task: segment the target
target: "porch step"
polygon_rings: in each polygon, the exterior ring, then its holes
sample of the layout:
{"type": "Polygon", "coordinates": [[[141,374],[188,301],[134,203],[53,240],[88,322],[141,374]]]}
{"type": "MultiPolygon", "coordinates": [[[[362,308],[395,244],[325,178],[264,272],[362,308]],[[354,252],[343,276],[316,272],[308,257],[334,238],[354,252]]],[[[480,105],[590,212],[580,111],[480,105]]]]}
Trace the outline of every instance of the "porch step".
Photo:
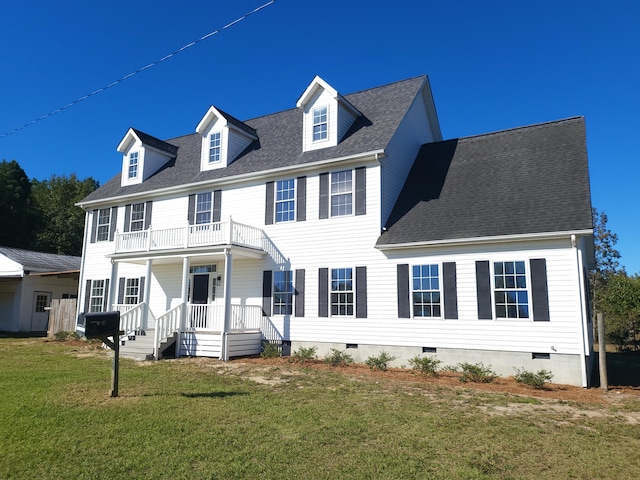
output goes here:
{"type": "Polygon", "coordinates": [[[138,360],[144,360],[153,359],[154,338],[155,332],[154,330],[146,330],[142,334],[126,336],[121,338],[120,355],[126,357],[138,360]]]}

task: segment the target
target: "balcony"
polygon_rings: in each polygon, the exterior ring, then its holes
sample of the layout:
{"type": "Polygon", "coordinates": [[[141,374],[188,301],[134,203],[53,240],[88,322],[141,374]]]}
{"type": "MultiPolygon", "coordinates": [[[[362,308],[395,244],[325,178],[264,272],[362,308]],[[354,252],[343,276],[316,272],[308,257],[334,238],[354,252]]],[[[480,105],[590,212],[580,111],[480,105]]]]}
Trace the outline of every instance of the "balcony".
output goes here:
{"type": "Polygon", "coordinates": [[[212,246],[224,246],[229,245],[245,247],[263,251],[265,236],[262,229],[236,222],[230,219],[226,222],[219,222],[156,230],[151,228],[141,231],[122,233],[117,233],[115,237],[115,253],[124,253],[197,248],[212,246]]]}

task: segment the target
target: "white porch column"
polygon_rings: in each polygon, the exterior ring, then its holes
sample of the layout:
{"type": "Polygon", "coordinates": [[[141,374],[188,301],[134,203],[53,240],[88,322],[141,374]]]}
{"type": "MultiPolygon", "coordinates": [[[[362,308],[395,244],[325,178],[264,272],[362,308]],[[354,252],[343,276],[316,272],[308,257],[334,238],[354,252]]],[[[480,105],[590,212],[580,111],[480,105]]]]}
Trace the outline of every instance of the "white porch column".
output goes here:
{"type": "Polygon", "coordinates": [[[233,259],[231,251],[228,247],[224,252],[225,256],[225,266],[224,289],[224,320],[222,332],[222,339],[221,360],[225,361],[229,359],[228,353],[227,334],[230,328],[231,310],[231,288],[232,271],[233,259]]]}
{"type": "Polygon", "coordinates": [[[185,329],[188,310],[187,306],[188,298],[189,269],[190,265],[189,257],[183,257],[182,282],[182,288],[181,295],[182,307],[179,326],[177,334],[175,353],[176,358],[180,358],[181,332],[185,329]]]}
{"type": "Polygon", "coordinates": [[[118,262],[111,260],[112,265],[109,286],[108,298],[107,305],[105,305],[105,311],[113,311],[114,307],[117,288],[118,274],[118,262]]]}
{"type": "Polygon", "coordinates": [[[149,312],[150,292],[151,281],[152,267],[152,262],[154,262],[150,259],[146,261],[145,285],[143,301],[144,305],[141,329],[146,330],[147,328],[149,312]]]}

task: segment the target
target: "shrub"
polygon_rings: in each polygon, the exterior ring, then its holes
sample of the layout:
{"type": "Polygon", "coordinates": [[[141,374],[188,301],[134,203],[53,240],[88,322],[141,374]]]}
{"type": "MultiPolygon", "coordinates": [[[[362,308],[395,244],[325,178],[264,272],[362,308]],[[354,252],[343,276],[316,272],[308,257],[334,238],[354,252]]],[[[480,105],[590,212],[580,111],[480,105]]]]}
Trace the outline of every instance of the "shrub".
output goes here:
{"type": "Polygon", "coordinates": [[[75,332],[69,331],[59,331],[54,334],[54,339],[57,341],[64,341],[72,339],[73,340],[77,340],[81,337],[75,332]]]}
{"type": "Polygon", "coordinates": [[[516,374],[514,377],[515,381],[518,383],[530,386],[537,389],[543,389],[546,383],[550,382],[553,377],[552,373],[543,369],[538,371],[537,373],[530,372],[523,369],[516,368],[516,374]]]}
{"type": "Polygon", "coordinates": [[[263,358],[276,358],[281,356],[280,346],[278,344],[267,342],[269,341],[262,341],[262,350],[260,356],[263,358]]]}
{"type": "Polygon", "coordinates": [[[312,347],[307,348],[303,347],[299,347],[293,354],[293,360],[303,364],[307,361],[316,359],[316,355],[317,347],[312,347]]]}
{"type": "Polygon", "coordinates": [[[458,373],[459,371],[459,369],[457,365],[444,365],[440,370],[444,372],[458,373]]]}
{"type": "Polygon", "coordinates": [[[437,373],[439,366],[442,362],[434,357],[429,356],[421,357],[417,355],[408,361],[413,369],[418,371],[423,374],[428,375],[433,375],[437,373]]]}
{"type": "Polygon", "coordinates": [[[331,366],[345,366],[351,364],[353,360],[352,356],[342,351],[332,348],[329,353],[325,354],[324,361],[325,363],[331,366]]]}
{"type": "Polygon", "coordinates": [[[472,364],[466,362],[460,363],[458,365],[462,373],[460,380],[461,382],[490,383],[499,375],[492,371],[490,366],[486,366],[482,363],[472,364]]]}
{"type": "Polygon", "coordinates": [[[386,371],[388,367],[389,362],[391,362],[397,358],[390,355],[383,350],[377,357],[375,356],[369,357],[364,363],[372,370],[377,370],[386,371]]]}

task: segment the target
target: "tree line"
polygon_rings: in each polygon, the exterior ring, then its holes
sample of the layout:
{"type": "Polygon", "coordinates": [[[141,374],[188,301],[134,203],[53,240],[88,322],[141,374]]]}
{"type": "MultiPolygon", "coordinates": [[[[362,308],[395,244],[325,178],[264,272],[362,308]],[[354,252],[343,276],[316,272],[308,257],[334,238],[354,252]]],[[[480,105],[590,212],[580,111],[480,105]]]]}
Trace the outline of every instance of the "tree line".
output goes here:
{"type": "Polygon", "coordinates": [[[9,161],[3,160],[0,164],[0,246],[21,248],[40,252],[80,256],[82,251],[85,215],[83,210],[75,204],[99,187],[99,183],[91,177],[81,180],[74,174],[67,176],[52,175],[48,180],[29,179],[17,161],[9,161]]]}

